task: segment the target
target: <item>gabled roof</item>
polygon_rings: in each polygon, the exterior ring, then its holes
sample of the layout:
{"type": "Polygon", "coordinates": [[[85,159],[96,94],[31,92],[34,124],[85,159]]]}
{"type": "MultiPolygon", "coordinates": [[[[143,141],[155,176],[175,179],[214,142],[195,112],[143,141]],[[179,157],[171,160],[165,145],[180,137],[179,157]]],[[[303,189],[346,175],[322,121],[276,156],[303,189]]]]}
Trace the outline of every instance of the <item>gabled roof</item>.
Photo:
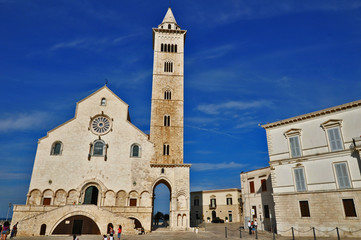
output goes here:
{"type": "Polygon", "coordinates": [[[173,14],[171,8],[168,8],[168,10],[162,22],[163,23],[173,23],[177,24],[177,23],[173,14]]]}

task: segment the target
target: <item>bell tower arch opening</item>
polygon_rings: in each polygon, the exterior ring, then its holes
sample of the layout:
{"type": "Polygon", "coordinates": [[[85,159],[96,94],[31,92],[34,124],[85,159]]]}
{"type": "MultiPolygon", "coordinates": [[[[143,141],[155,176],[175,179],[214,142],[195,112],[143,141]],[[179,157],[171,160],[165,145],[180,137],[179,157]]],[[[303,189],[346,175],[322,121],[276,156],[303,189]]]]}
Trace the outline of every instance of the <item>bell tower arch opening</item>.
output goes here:
{"type": "Polygon", "coordinates": [[[171,193],[172,191],[171,186],[167,180],[163,179],[161,179],[154,185],[153,190],[152,216],[152,230],[155,230],[159,228],[166,228],[171,227],[170,217],[171,213],[171,204],[172,206],[171,199],[171,193]]]}

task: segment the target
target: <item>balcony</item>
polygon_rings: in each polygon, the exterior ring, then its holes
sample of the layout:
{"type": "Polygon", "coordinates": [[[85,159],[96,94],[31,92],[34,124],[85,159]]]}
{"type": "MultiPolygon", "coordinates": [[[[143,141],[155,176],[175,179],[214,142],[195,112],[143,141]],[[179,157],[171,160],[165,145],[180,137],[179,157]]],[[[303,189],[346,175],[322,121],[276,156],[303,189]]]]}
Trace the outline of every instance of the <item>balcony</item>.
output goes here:
{"type": "Polygon", "coordinates": [[[209,204],[209,209],[216,209],[217,206],[213,204],[209,204]]]}

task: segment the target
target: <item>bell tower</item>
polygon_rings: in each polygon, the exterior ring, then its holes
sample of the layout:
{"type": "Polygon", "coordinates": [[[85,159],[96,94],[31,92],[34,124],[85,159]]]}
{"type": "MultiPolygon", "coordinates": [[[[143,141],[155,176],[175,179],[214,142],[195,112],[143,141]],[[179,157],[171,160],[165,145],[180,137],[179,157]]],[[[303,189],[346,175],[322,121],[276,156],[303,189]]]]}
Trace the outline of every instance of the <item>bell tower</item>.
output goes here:
{"type": "Polygon", "coordinates": [[[184,103],[184,45],[187,30],[182,30],[176,21],[170,7],[168,10],[162,22],[157,28],[153,28],[153,43],[154,55],[153,76],[152,89],[151,112],[150,139],[155,145],[155,154],[151,163],[160,164],[183,164],[183,153],[184,103]]]}

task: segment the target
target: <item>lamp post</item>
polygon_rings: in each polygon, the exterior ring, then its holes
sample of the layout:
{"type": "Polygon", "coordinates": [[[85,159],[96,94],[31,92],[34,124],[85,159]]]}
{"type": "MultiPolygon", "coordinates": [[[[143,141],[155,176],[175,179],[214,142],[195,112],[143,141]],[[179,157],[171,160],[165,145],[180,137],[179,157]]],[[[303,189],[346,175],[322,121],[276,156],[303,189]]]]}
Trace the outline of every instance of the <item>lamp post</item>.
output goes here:
{"type": "Polygon", "coordinates": [[[13,203],[9,202],[7,214],[6,219],[7,222],[8,220],[8,218],[9,212],[12,206],[12,204],[13,203]]]}

